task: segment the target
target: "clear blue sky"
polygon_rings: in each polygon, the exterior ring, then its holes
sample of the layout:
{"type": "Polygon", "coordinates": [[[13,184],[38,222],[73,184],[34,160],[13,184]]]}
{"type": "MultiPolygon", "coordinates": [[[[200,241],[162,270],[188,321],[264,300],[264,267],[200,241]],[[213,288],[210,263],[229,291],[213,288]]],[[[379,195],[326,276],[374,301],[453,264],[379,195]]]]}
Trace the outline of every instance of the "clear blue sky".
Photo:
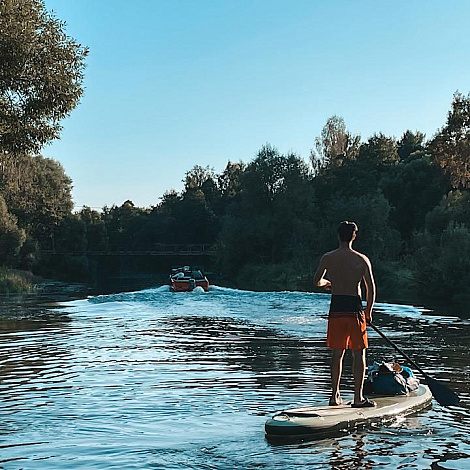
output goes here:
{"type": "Polygon", "coordinates": [[[98,208],[122,203],[129,199],[142,208],[156,205],[165,191],[171,189],[181,190],[183,175],[195,165],[210,166],[219,174],[229,160],[249,162],[267,141],[283,152],[294,151],[306,160],[327,118],[335,114],[343,117],[349,130],[367,140],[375,131],[399,138],[407,129],[422,131],[429,138],[444,124],[454,91],[458,90],[466,94],[470,91],[469,30],[470,2],[449,0],[382,1],[366,0],[46,0],[46,6],[67,23],[66,33],[90,48],[85,79],[85,94],[80,104],[64,123],[62,138],[44,149],[43,154],[61,162],[74,184],[73,194],[76,207],[87,205],[98,208]]]}

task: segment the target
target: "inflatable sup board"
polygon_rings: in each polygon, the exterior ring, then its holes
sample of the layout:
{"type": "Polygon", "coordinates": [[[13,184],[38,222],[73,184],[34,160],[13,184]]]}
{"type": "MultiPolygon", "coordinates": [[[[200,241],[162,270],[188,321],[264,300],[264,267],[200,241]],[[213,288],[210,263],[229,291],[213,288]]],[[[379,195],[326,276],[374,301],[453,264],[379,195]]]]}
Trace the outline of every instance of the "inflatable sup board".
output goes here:
{"type": "Polygon", "coordinates": [[[309,406],[284,410],[274,416],[265,423],[265,432],[268,437],[307,436],[311,437],[328,435],[337,431],[346,430],[368,422],[389,420],[399,416],[404,416],[427,407],[431,401],[432,395],[428,387],[421,384],[418,389],[406,395],[384,396],[370,396],[372,400],[376,402],[377,407],[361,408],[353,408],[349,403],[336,406],[309,406]]]}

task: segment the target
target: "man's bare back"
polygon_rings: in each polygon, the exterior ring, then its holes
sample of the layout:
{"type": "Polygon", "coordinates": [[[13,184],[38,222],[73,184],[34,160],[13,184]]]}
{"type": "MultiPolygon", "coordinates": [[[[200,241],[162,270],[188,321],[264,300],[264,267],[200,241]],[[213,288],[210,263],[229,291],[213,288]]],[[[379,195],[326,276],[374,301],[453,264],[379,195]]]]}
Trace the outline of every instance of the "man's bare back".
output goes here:
{"type": "Polygon", "coordinates": [[[345,295],[362,297],[361,292],[361,281],[364,281],[366,289],[366,297],[367,303],[365,311],[366,319],[371,321],[371,315],[373,306],[375,299],[375,283],[373,277],[371,264],[368,258],[363,254],[354,250],[351,245],[354,238],[349,242],[342,242],[336,250],[326,253],[321,259],[317,270],[314,277],[314,284],[320,287],[331,288],[332,295],[345,295]]]}
{"type": "Polygon", "coordinates": [[[354,250],[342,247],[324,255],[323,264],[326,271],[325,276],[331,283],[331,288],[332,294],[340,295],[361,296],[361,289],[360,284],[366,273],[370,264],[366,256],[354,250]]]}

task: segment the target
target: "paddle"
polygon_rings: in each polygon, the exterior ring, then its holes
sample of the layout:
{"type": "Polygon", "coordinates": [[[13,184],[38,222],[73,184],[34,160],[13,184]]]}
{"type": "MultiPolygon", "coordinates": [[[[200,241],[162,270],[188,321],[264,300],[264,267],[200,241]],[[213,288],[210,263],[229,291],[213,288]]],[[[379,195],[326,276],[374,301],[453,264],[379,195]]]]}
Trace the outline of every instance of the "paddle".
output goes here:
{"type": "Polygon", "coordinates": [[[424,383],[428,385],[433,396],[440,405],[447,406],[455,405],[459,402],[459,398],[457,394],[451,390],[445,385],[427,374],[403,351],[371,322],[367,324],[382,337],[412,365],[423,375],[425,379],[424,383]]]}

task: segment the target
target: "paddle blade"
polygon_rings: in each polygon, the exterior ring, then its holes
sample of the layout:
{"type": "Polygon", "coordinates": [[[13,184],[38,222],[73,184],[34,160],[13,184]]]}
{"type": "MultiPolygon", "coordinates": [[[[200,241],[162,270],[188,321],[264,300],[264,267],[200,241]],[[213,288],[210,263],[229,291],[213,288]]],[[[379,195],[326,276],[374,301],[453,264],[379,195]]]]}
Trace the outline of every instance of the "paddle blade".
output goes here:
{"type": "Polygon", "coordinates": [[[429,388],[433,396],[440,405],[444,406],[448,406],[457,405],[459,401],[458,395],[441,382],[437,380],[426,375],[425,378],[424,383],[429,386],[429,388]]]}

